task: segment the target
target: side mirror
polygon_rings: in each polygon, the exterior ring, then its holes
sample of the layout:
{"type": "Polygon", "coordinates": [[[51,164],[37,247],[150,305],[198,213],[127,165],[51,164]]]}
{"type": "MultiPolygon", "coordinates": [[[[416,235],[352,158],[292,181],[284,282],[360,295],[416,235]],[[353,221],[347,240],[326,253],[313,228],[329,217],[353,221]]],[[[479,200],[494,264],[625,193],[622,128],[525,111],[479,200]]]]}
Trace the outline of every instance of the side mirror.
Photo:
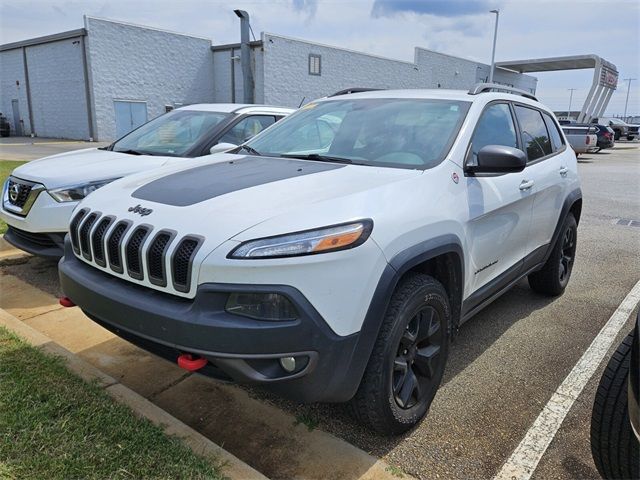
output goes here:
{"type": "Polygon", "coordinates": [[[217,144],[213,146],[209,149],[210,154],[220,153],[237,147],[237,145],[229,143],[222,142],[217,144]]]}
{"type": "Polygon", "coordinates": [[[477,165],[466,165],[466,171],[473,174],[480,173],[496,173],[494,174],[520,172],[525,168],[527,159],[526,154],[521,150],[511,147],[499,145],[486,145],[478,152],[477,159],[477,165]]]}

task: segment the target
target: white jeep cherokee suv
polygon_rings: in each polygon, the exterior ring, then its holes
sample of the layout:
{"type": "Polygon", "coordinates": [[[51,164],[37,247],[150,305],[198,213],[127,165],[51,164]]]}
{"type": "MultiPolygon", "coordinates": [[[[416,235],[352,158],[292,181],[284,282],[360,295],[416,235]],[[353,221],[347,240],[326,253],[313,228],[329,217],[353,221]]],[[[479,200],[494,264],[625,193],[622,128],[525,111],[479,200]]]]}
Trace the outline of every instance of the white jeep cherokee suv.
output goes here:
{"type": "Polygon", "coordinates": [[[549,295],[560,295],[567,285],[575,258],[577,225],[582,208],[576,159],[551,112],[529,94],[484,84],[468,92],[439,90],[372,91],[334,96],[315,101],[217,161],[206,164],[175,165],[117,181],[91,195],[75,209],[59,270],[66,305],[78,304],[89,317],[119,335],[190,370],[241,383],[256,384],[299,401],[350,401],[359,420],[382,433],[399,433],[412,427],[425,415],[442,378],[452,333],[464,322],[526,275],[533,290],[549,295]]]}
{"type": "Polygon", "coordinates": [[[59,258],[63,253],[63,243],[73,209],[86,195],[118,178],[192,158],[204,156],[236,146],[293,111],[288,108],[256,105],[224,104],[198,104],[179,108],[153,119],[104,148],[90,148],[56,155],[30,162],[15,169],[4,184],[0,209],[0,216],[9,226],[4,238],[18,248],[37,255],[59,258]]]}

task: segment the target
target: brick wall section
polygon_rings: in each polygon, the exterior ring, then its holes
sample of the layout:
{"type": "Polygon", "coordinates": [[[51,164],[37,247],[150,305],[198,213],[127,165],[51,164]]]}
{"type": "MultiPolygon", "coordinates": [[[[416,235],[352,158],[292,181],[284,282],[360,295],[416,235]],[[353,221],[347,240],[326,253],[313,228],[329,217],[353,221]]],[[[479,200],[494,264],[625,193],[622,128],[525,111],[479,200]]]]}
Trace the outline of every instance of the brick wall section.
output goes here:
{"type": "Polygon", "coordinates": [[[19,99],[19,105],[20,115],[24,121],[24,128],[26,135],[31,134],[26,91],[26,84],[24,76],[23,55],[22,49],[19,48],[0,52],[0,111],[9,121],[11,125],[11,134],[15,136],[14,125],[14,121],[12,107],[12,99],[19,99]],[[15,85],[17,80],[20,85],[15,85]]]}
{"type": "Polygon", "coordinates": [[[214,97],[213,65],[210,40],[94,18],[85,17],[85,27],[88,32],[87,42],[90,72],[92,79],[92,97],[95,108],[96,138],[102,141],[115,139],[115,121],[114,100],[137,100],[147,102],[147,116],[151,119],[163,113],[166,105],[180,103],[185,105],[211,102],[214,97]]]}
{"type": "MultiPolygon", "coordinates": [[[[488,75],[489,65],[416,47],[414,62],[405,62],[334,47],[321,45],[271,34],[263,34],[264,52],[264,103],[296,107],[305,96],[305,102],[351,87],[392,88],[435,88],[468,89],[488,75]],[[321,76],[310,75],[308,68],[308,54],[321,54],[321,76]]],[[[497,71],[495,81],[507,83],[526,90],[535,90],[537,78],[504,71],[497,71]]]]}

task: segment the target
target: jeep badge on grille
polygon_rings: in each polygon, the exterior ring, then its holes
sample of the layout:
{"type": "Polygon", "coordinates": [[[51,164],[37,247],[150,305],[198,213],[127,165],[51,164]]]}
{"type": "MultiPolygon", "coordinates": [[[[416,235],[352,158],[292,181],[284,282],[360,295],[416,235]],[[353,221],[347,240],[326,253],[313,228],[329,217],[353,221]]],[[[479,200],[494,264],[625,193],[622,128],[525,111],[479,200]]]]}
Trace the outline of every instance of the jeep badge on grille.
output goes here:
{"type": "Polygon", "coordinates": [[[137,206],[127,208],[129,212],[131,212],[140,214],[142,216],[146,216],[150,214],[153,210],[149,208],[145,208],[138,204],[137,206]]]}

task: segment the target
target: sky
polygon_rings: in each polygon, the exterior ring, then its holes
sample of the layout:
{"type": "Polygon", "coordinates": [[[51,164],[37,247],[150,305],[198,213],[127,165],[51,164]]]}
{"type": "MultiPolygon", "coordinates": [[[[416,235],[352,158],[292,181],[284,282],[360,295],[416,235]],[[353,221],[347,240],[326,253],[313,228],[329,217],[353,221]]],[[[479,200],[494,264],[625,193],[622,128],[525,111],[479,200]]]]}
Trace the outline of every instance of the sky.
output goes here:
{"type": "MultiPolygon", "coordinates": [[[[640,115],[640,0],[306,0],[60,0],[55,2],[42,0],[0,0],[0,44],[83,27],[83,14],[140,24],[210,38],[215,44],[239,42],[239,22],[232,9],[239,8],[249,12],[256,37],[263,31],[361,51],[391,58],[412,61],[415,45],[490,64],[495,15],[488,12],[494,8],[501,9],[495,61],[501,61],[583,54],[596,54],[615,64],[620,74],[618,88],[613,95],[606,113],[610,115],[623,115],[628,86],[622,79],[635,78],[629,91],[628,114],[640,115]]],[[[570,88],[574,88],[572,110],[582,105],[591,85],[593,70],[570,71],[537,73],[539,99],[554,110],[566,110],[569,104],[570,88]]]]}

